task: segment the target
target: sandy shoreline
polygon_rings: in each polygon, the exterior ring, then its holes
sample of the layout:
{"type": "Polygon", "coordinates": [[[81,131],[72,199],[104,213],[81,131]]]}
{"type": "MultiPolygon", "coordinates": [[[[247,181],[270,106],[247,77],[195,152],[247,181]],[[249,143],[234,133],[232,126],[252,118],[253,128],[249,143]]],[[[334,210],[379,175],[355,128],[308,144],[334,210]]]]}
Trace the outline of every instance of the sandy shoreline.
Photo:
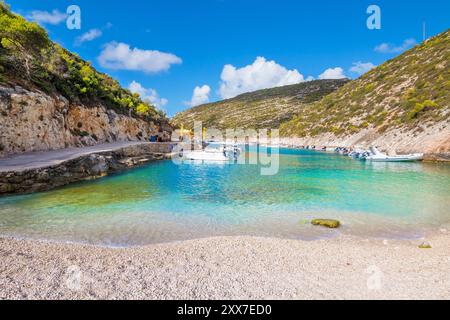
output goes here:
{"type": "Polygon", "coordinates": [[[392,241],[370,240],[343,235],[334,239],[307,241],[249,237],[218,237],[131,248],[110,248],[73,244],[63,244],[5,238],[0,238],[0,299],[7,299],[450,299],[450,231],[442,232],[427,238],[433,249],[418,249],[419,241],[392,241]]]}

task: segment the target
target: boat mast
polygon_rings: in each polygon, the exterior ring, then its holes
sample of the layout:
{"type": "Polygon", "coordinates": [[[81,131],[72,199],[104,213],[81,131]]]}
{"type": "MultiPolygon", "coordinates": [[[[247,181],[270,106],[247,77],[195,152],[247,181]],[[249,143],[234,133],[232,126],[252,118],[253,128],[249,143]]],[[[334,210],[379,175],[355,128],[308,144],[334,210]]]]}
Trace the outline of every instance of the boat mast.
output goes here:
{"type": "Polygon", "coordinates": [[[426,40],[426,23],[427,22],[423,21],[423,42],[427,41],[426,40]]]}

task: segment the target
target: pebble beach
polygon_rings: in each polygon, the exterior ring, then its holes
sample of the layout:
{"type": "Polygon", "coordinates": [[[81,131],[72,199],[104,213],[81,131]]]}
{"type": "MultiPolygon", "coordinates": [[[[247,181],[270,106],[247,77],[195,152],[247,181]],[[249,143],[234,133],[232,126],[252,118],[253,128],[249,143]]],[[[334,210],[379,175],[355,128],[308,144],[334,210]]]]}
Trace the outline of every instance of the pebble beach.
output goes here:
{"type": "Polygon", "coordinates": [[[443,230],[427,237],[427,241],[432,247],[428,249],[420,249],[421,240],[395,240],[367,239],[344,235],[332,239],[308,241],[250,237],[217,237],[136,247],[117,248],[65,243],[56,243],[8,238],[0,238],[0,299],[7,299],[450,299],[450,233],[443,230]]]}

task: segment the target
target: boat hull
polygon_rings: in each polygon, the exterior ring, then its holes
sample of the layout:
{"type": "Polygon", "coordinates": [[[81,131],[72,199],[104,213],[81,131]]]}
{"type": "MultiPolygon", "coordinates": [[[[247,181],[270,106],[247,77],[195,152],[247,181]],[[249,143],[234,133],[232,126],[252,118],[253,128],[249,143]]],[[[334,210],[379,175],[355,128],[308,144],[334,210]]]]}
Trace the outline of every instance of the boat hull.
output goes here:
{"type": "Polygon", "coordinates": [[[414,155],[416,156],[402,157],[401,156],[395,157],[385,157],[381,158],[373,157],[367,157],[366,159],[367,161],[380,162],[410,162],[419,161],[423,160],[423,155],[414,155]]]}
{"type": "Polygon", "coordinates": [[[223,162],[230,161],[230,159],[220,152],[205,152],[201,151],[197,152],[193,151],[195,152],[188,152],[183,155],[186,160],[194,160],[199,161],[197,160],[208,161],[212,161],[223,162]]]}

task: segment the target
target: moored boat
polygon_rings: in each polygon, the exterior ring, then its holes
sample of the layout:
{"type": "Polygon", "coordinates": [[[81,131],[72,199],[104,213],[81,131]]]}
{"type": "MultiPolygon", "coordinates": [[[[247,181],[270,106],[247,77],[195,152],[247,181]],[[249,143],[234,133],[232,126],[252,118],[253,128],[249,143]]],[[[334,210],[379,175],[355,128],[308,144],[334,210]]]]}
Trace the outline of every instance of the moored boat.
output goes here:
{"type": "Polygon", "coordinates": [[[233,147],[230,147],[225,144],[219,144],[215,142],[208,145],[202,150],[197,150],[187,151],[183,153],[183,158],[187,160],[194,160],[211,161],[224,162],[232,160],[236,160],[239,156],[241,151],[238,146],[234,145],[233,147]]]}
{"type": "Polygon", "coordinates": [[[223,162],[231,160],[226,156],[224,152],[216,151],[194,150],[195,151],[184,152],[183,157],[187,160],[195,160],[216,161],[221,161],[223,162]]]}
{"type": "Polygon", "coordinates": [[[385,154],[381,152],[375,147],[371,147],[370,150],[371,154],[363,158],[365,159],[365,160],[377,162],[406,162],[419,161],[423,160],[423,154],[421,153],[410,154],[404,155],[400,155],[390,156],[385,154]]]}

